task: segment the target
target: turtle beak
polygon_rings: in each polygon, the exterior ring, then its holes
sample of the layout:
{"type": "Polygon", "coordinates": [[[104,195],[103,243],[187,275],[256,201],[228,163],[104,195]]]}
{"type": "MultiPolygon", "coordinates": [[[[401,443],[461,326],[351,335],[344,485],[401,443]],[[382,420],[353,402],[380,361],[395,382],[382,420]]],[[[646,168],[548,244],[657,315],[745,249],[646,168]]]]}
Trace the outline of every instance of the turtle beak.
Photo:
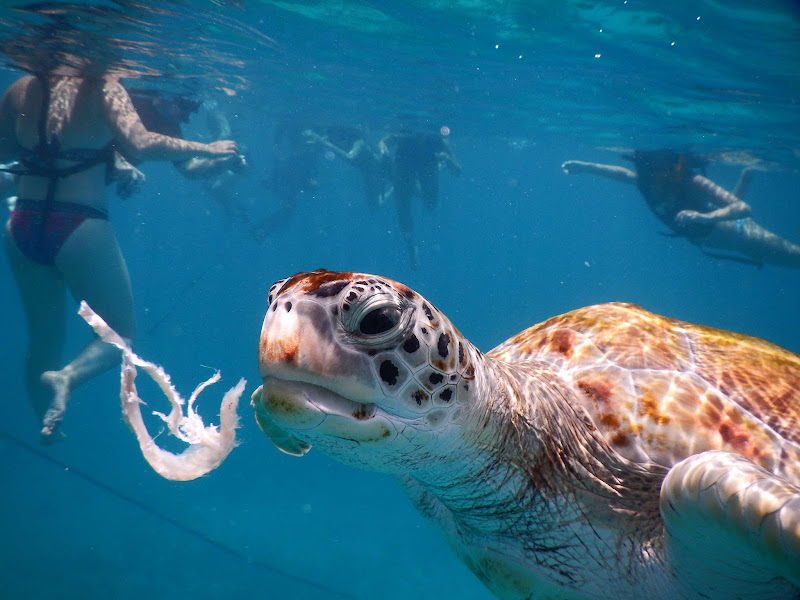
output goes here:
{"type": "Polygon", "coordinates": [[[263,385],[252,398],[258,424],[278,448],[291,454],[295,454],[297,438],[291,432],[301,435],[334,437],[359,442],[374,442],[392,436],[393,429],[375,403],[362,403],[347,399],[325,388],[305,382],[289,381],[274,377],[266,377],[263,385]]]}
{"type": "Polygon", "coordinates": [[[299,439],[278,425],[265,410],[262,401],[262,394],[263,386],[259,386],[251,396],[251,405],[254,410],[256,421],[260,428],[278,449],[287,454],[300,457],[310,450],[311,445],[299,439]]]}

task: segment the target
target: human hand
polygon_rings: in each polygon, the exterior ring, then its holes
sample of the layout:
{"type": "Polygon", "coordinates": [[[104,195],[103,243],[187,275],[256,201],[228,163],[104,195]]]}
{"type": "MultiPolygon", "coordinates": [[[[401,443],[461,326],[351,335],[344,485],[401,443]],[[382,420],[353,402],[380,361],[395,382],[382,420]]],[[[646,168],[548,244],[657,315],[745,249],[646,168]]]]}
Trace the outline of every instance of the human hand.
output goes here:
{"type": "Polygon", "coordinates": [[[304,130],[302,135],[306,138],[306,143],[311,144],[323,142],[325,138],[324,138],[312,130],[309,129],[304,130]]]}
{"type": "Polygon", "coordinates": [[[245,156],[237,153],[237,154],[225,158],[225,164],[228,169],[234,172],[240,173],[245,170],[248,166],[245,156]]]}
{"type": "Polygon", "coordinates": [[[219,140],[209,143],[208,146],[209,152],[213,155],[221,155],[238,154],[238,148],[236,142],[229,140],[219,140]]]}
{"type": "Polygon", "coordinates": [[[562,171],[566,174],[574,174],[582,172],[584,170],[583,168],[587,163],[581,161],[569,160],[562,163],[561,167],[562,171]]]}
{"type": "Polygon", "coordinates": [[[146,180],[146,176],[138,169],[125,160],[124,166],[116,168],[114,172],[114,179],[116,183],[116,192],[120,198],[127,199],[131,197],[136,193],[140,191],[146,180]]]}
{"type": "Polygon", "coordinates": [[[681,210],[675,217],[675,224],[679,227],[688,227],[692,225],[707,224],[715,222],[708,215],[692,210],[681,210]]]}

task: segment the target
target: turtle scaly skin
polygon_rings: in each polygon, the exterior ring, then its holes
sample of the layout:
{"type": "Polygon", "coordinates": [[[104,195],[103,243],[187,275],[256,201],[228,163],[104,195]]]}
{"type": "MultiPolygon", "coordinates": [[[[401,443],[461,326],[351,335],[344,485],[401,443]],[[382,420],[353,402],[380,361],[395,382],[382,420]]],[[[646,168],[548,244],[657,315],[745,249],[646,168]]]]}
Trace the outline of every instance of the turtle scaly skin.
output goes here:
{"type": "Polygon", "coordinates": [[[259,347],[259,366],[265,384],[252,395],[258,423],[279,449],[300,456],[312,446],[349,465],[396,474],[419,509],[441,528],[454,551],[499,599],[651,598],[660,599],[799,598],[800,589],[800,357],[762,340],[664,318],[630,304],[605,304],[576,310],[532,327],[483,355],[429,301],[400,283],[372,275],[319,271],[298,274],[272,285],[259,347]]]}

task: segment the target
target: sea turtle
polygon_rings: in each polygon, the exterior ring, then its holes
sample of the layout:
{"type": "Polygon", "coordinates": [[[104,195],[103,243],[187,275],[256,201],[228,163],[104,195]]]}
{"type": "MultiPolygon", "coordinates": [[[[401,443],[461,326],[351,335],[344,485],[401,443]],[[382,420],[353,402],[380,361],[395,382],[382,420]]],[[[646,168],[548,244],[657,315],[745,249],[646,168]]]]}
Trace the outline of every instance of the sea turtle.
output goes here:
{"type": "Polygon", "coordinates": [[[632,304],[610,303],[579,309],[535,325],[485,354],[470,344],[433,304],[404,285],[376,275],[320,270],[296,275],[273,284],[259,344],[259,364],[264,383],[251,397],[258,424],[280,450],[302,456],[312,445],[347,465],[396,474],[418,508],[440,526],[453,550],[498,598],[730,599],[735,598],[800,598],[800,357],[763,340],[661,317],[632,304]]]}

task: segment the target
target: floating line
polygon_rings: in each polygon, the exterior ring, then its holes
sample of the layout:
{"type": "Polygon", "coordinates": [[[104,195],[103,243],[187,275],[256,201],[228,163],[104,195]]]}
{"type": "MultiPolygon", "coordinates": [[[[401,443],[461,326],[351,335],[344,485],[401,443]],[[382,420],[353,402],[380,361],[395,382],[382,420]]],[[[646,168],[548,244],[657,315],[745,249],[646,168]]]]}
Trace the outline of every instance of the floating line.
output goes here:
{"type": "Polygon", "coordinates": [[[87,473],[73,467],[0,429],[0,436],[12,444],[47,462],[76,476],[91,485],[137,508],[232,557],[237,559],[251,566],[257,567],[271,574],[280,576],[319,590],[327,594],[326,598],[332,597],[348,600],[358,600],[357,597],[341,591],[288,572],[261,561],[252,559],[239,551],[203,533],[184,524],[172,517],[160,512],[148,505],[112,487],[106,483],[87,473]]]}

